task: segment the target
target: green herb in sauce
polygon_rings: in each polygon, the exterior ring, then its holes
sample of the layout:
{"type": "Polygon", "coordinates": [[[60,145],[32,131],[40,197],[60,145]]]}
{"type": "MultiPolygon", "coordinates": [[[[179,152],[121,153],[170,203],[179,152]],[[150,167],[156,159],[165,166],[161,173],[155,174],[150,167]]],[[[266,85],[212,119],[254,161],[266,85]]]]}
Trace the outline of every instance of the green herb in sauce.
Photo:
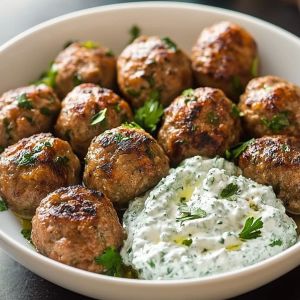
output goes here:
{"type": "Polygon", "coordinates": [[[278,239],[274,240],[268,245],[272,247],[277,246],[281,246],[283,244],[282,240],[278,239]]]}
{"type": "Polygon", "coordinates": [[[221,191],[220,196],[222,198],[228,198],[236,194],[239,190],[239,188],[237,184],[231,183],[229,184],[221,191]]]}
{"type": "Polygon", "coordinates": [[[254,217],[249,217],[245,222],[244,226],[242,230],[239,234],[239,237],[243,240],[255,239],[261,236],[261,230],[259,229],[263,228],[263,223],[261,219],[262,218],[259,218],[255,220],[254,217]]]}

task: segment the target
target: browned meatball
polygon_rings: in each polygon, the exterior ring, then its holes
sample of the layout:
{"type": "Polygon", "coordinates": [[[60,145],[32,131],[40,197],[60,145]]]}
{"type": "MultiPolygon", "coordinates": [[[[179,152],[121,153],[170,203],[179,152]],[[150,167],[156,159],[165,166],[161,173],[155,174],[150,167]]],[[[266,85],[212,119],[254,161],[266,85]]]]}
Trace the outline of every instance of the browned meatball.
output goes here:
{"type": "Polygon", "coordinates": [[[245,176],[251,178],[261,184],[271,185],[278,197],[282,200],[286,207],[290,212],[300,214],[300,139],[296,137],[280,136],[266,136],[257,139],[249,145],[247,149],[240,155],[238,163],[240,168],[242,169],[245,176]]]}
{"type": "Polygon", "coordinates": [[[0,150],[3,150],[6,146],[14,144],[19,140],[37,133],[50,131],[54,121],[60,109],[60,102],[51,88],[43,84],[37,86],[33,85],[19,88],[14,90],[11,90],[3,94],[0,98],[0,150]]]}
{"type": "Polygon", "coordinates": [[[52,67],[55,71],[56,75],[55,80],[55,89],[59,97],[63,98],[77,85],[84,82],[95,83],[107,88],[111,88],[114,86],[116,74],[116,61],[110,50],[108,48],[102,47],[95,43],[90,41],[85,42],[77,42],[73,43],[62,51],[56,58],[52,67]]]}
{"type": "Polygon", "coordinates": [[[169,168],[168,159],[159,144],[147,133],[143,129],[129,128],[122,126],[105,132],[94,139],[90,145],[86,159],[86,164],[84,174],[84,182],[87,187],[101,191],[114,202],[120,204],[125,203],[148,190],[159,182],[161,178],[167,175],[169,168]]]}
{"type": "Polygon", "coordinates": [[[247,86],[245,92],[241,97],[239,107],[243,115],[243,120],[244,126],[250,136],[260,137],[265,135],[282,134],[300,136],[300,88],[280,78],[273,76],[267,76],[252,79],[247,86]]]}
{"type": "Polygon", "coordinates": [[[258,66],[257,49],[256,43],[252,36],[243,28],[235,24],[228,22],[220,22],[204,29],[200,35],[195,45],[192,50],[192,65],[197,83],[199,86],[208,86],[222,89],[227,96],[237,100],[239,95],[241,94],[249,80],[257,75],[258,66]]]}
{"type": "Polygon", "coordinates": [[[132,112],[128,104],[112,91],[93,84],[82,84],[73,89],[62,102],[62,109],[57,121],[55,128],[58,136],[69,141],[74,151],[81,156],[85,156],[92,139],[107,129],[111,129],[120,125],[126,121],[132,120],[132,112]]]}
{"type": "Polygon", "coordinates": [[[103,253],[106,248],[111,247],[117,248],[121,246],[124,237],[123,230],[116,213],[109,199],[99,192],[92,191],[81,186],[73,186],[71,187],[61,188],[55,191],[42,200],[32,221],[32,242],[40,253],[50,258],[65,264],[78,268],[93,272],[103,272],[103,267],[95,262],[95,258],[103,253]]]}
{"type": "Polygon", "coordinates": [[[12,210],[17,214],[23,218],[31,218],[40,202],[46,195],[60,187],[75,184],[79,182],[80,163],[78,159],[72,151],[70,145],[66,142],[54,137],[50,134],[41,133],[21,140],[17,143],[7,148],[0,156],[0,196],[4,198],[12,210]]]}
{"type": "Polygon", "coordinates": [[[161,39],[155,36],[148,37],[144,36],[138,38],[131,44],[125,48],[119,57],[117,62],[118,74],[118,81],[120,89],[125,96],[135,108],[142,106],[146,100],[154,95],[159,98],[161,103],[166,106],[185,89],[192,86],[192,72],[189,58],[168,38],[161,39]]]}
{"type": "Polygon", "coordinates": [[[239,117],[235,106],[224,94],[221,90],[212,88],[200,88],[193,90],[186,90],[182,95],[175,99],[171,105],[165,111],[163,124],[158,134],[158,140],[169,157],[172,165],[176,165],[184,159],[190,157],[197,155],[202,155],[208,157],[213,157],[217,155],[222,155],[226,150],[239,141],[241,131],[239,117]]]}

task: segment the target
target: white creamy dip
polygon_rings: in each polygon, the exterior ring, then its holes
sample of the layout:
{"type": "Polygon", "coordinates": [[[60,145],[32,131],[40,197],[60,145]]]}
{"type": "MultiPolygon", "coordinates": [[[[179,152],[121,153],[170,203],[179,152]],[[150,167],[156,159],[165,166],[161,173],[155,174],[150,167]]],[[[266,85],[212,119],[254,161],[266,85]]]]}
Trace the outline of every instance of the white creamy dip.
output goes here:
{"type": "Polygon", "coordinates": [[[185,160],[177,169],[171,169],[169,175],[143,197],[139,197],[132,201],[124,216],[124,226],[127,231],[128,235],[121,252],[124,263],[136,269],[141,279],[179,279],[200,277],[232,270],[253,264],[276,254],[296,243],[297,237],[295,222],[285,214],[285,209],[281,202],[275,195],[271,187],[264,186],[242,176],[239,168],[222,158],[208,159],[198,156],[185,160]],[[263,224],[261,235],[253,239],[241,239],[239,235],[243,228],[246,220],[252,217],[256,220],[260,217],[263,224]],[[228,190],[229,183],[234,188],[228,190]]]}

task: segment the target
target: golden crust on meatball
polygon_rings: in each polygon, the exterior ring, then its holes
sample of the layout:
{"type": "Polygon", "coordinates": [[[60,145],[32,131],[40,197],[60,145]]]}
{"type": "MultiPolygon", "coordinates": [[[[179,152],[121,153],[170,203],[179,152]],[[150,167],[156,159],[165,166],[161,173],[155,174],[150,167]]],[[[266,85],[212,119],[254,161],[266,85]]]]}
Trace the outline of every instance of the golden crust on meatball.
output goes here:
{"type": "Polygon", "coordinates": [[[210,88],[200,88],[193,90],[191,89],[186,91],[180,96],[174,100],[170,106],[165,110],[163,123],[158,135],[158,141],[163,147],[170,159],[172,165],[176,165],[184,159],[192,156],[199,155],[210,157],[224,154],[226,150],[239,141],[241,130],[239,117],[235,110],[235,106],[224,94],[221,90],[210,88]]]}
{"type": "Polygon", "coordinates": [[[192,86],[192,72],[189,58],[180,50],[177,47],[170,39],[166,38],[161,39],[155,36],[148,37],[146,36],[141,36],[125,48],[119,57],[117,62],[118,76],[118,81],[120,89],[125,97],[131,104],[135,108],[142,106],[148,98],[153,97],[153,94],[158,94],[161,103],[166,106],[185,89],[192,86]]]}
{"type": "Polygon", "coordinates": [[[112,201],[119,204],[125,203],[137,196],[143,193],[158,183],[168,173],[169,165],[168,159],[159,144],[147,133],[141,129],[123,127],[123,126],[105,132],[94,139],[89,148],[86,158],[86,162],[84,174],[84,182],[87,187],[103,192],[112,201]]]}
{"type": "Polygon", "coordinates": [[[93,272],[103,272],[103,266],[96,263],[95,258],[100,255],[109,247],[119,248],[122,244],[124,237],[123,230],[116,213],[109,199],[101,193],[89,190],[81,186],[70,186],[72,187],[61,188],[55,191],[42,200],[32,221],[32,241],[38,251],[44,255],[62,263],[78,268],[93,272]]]}
{"type": "Polygon", "coordinates": [[[17,143],[7,148],[0,156],[0,196],[4,198],[10,208],[17,214],[23,218],[31,218],[40,202],[46,195],[60,187],[71,185],[79,183],[80,163],[67,142],[54,137],[50,134],[41,133],[21,140],[17,143]]]}
{"type": "Polygon", "coordinates": [[[116,127],[127,121],[132,121],[132,112],[127,102],[122,99],[111,90],[92,84],[81,84],[72,90],[62,102],[62,109],[58,118],[55,128],[58,136],[69,141],[74,151],[82,157],[86,155],[89,146],[93,138],[108,129],[116,127]]]}
{"type": "Polygon", "coordinates": [[[300,88],[285,80],[275,76],[266,76],[257,78],[251,80],[247,86],[245,92],[241,97],[239,107],[243,116],[243,125],[249,135],[256,137],[261,137],[265,135],[281,134],[297,136],[300,136],[300,88]]]}

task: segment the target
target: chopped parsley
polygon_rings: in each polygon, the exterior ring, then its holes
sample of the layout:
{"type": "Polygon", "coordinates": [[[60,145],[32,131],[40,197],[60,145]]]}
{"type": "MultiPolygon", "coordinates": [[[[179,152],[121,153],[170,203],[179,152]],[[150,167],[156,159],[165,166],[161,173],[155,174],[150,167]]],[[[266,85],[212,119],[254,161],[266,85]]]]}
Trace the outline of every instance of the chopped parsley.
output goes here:
{"type": "Polygon", "coordinates": [[[133,41],[141,35],[141,30],[137,25],[133,25],[130,29],[129,32],[130,36],[130,40],[129,40],[128,44],[132,43],[133,41]]]}
{"type": "Polygon", "coordinates": [[[89,40],[79,43],[82,44],[80,45],[88,49],[94,49],[99,48],[100,45],[97,43],[91,40],[89,40]]]}
{"type": "Polygon", "coordinates": [[[54,161],[56,163],[60,165],[64,165],[64,166],[68,164],[69,160],[70,159],[66,156],[59,156],[55,158],[54,161]]]}
{"type": "Polygon", "coordinates": [[[83,83],[84,82],[79,74],[76,73],[73,77],[73,82],[74,86],[77,86],[83,83]]]}
{"type": "Polygon", "coordinates": [[[155,266],[155,262],[154,264],[153,260],[150,260],[148,263],[151,268],[154,268],[155,266]]]}
{"type": "Polygon", "coordinates": [[[125,136],[120,133],[118,133],[114,136],[114,140],[118,143],[122,141],[126,141],[131,139],[131,137],[129,137],[125,136]]]}
{"type": "Polygon", "coordinates": [[[7,204],[5,202],[1,196],[0,199],[0,212],[2,212],[8,210],[7,204]]]}
{"type": "Polygon", "coordinates": [[[219,123],[219,118],[217,114],[215,112],[211,111],[207,113],[206,119],[207,123],[211,124],[216,125],[219,123]]]}
{"type": "Polygon", "coordinates": [[[177,50],[177,46],[169,37],[166,37],[162,38],[162,40],[167,47],[169,49],[173,50],[175,53],[177,50]]]}
{"type": "Polygon", "coordinates": [[[179,207],[179,210],[181,214],[180,216],[176,218],[176,221],[181,223],[187,221],[196,219],[203,218],[207,216],[207,213],[203,210],[200,208],[196,209],[192,211],[191,210],[187,205],[186,203],[181,203],[179,207]]]}
{"type": "Polygon", "coordinates": [[[21,235],[22,234],[24,238],[30,242],[31,242],[31,229],[22,229],[21,231],[21,235]]]}
{"type": "Polygon", "coordinates": [[[225,158],[229,160],[232,160],[238,158],[248,147],[250,145],[254,142],[254,139],[251,139],[245,142],[239,143],[233,147],[229,150],[226,150],[225,154],[225,158]]]}
{"type": "Polygon", "coordinates": [[[221,191],[220,196],[222,198],[228,198],[236,194],[239,190],[239,186],[237,184],[231,183],[229,184],[221,191]]]}
{"type": "Polygon", "coordinates": [[[281,147],[281,149],[285,152],[290,152],[291,150],[288,144],[283,144],[281,147]]]}
{"type": "Polygon", "coordinates": [[[279,239],[275,240],[277,239],[274,240],[268,245],[272,247],[277,246],[281,246],[283,244],[282,240],[279,239]]]}
{"type": "Polygon", "coordinates": [[[239,96],[241,93],[242,95],[243,89],[244,89],[239,76],[234,76],[233,75],[231,84],[232,88],[232,91],[234,95],[239,96]]]}
{"type": "Polygon", "coordinates": [[[259,229],[263,228],[263,223],[261,219],[261,217],[255,220],[254,217],[249,217],[245,222],[244,226],[242,230],[239,234],[240,239],[245,240],[253,239],[257,238],[261,236],[261,230],[259,229]]]}
{"type": "Polygon", "coordinates": [[[16,160],[16,163],[20,166],[26,166],[33,165],[36,161],[39,154],[44,148],[48,148],[52,146],[50,142],[48,141],[44,142],[42,142],[40,143],[32,149],[32,151],[27,150],[23,151],[22,155],[16,160]]]}
{"type": "Polygon", "coordinates": [[[126,91],[127,94],[132,97],[139,97],[141,93],[140,91],[135,90],[131,88],[127,88],[126,91]]]}
{"type": "Polygon", "coordinates": [[[41,107],[43,108],[40,108],[40,113],[46,116],[51,116],[53,114],[53,110],[52,112],[49,108],[45,107],[41,107]]]}
{"type": "Polygon", "coordinates": [[[95,125],[103,122],[105,119],[107,111],[107,108],[106,108],[102,110],[97,113],[93,116],[90,124],[93,125],[95,125]]]}
{"type": "Polygon", "coordinates": [[[186,246],[190,246],[192,243],[192,239],[186,239],[182,241],[182,244],[186,246]]]}
{"type": "Polygon", "coordinates": [[[122,124],[122,127],[133,129],[132,128],[142,129],[143,128],[136,123],[134,122],[127,123],[129,122],[126,122],[122,124]]]}
{"type": "Polygon", "coordinates": [[[277,133],[289,126],[290,124],[288,117],[289,112],[285,111],[286,112],[281,112],[276,115],[274,115],[271,119],[263,118],[261,120],[262,124],[264,125],[273,132],[276,133],[277,133]]]}
{"type": "Polygon", "coordinates": [[[24,93],[22,94],[17,97],[18,107],[25,109],[28,109],[29,110],[33,108],[33,105],[31,100],[27,98],[26,93],[24,93]]]}
{"type": "Polygon", "coordinates": [[[163,114],[163,106],[160,104],[159,99],[159,94],[156,90],[156,92],[152,92],[149,98],[145,103],[143,106],[138,109],[137,110],[134,117],[134,121],[138,124],[143,128],[151,133],[153,133],[156,129],[159,122],[163,114]]]}
{"type": "Polygon", "coordinates": [[[231,112],[233,116],[239,118],[241,115],[241,113],[239,109],[236,104],[233,103],[232,106],[232,110],[231,112]]]}
{"type": "Polygon", "coordinates": [[[48,70],[41,75],[39,80],[36,82],[35,83],[36,85],[40,84],[44,84],[49,86],[53,88],[56,86],[56,77],[58,73],[57,66],[53,63],[52,62],[48,70]]]}
{"type": "Polygon", "coordinates": [[[101,255],[95,258],[95,262],[100,265],[104,266],[104,271],[106,275],[118,277],[122,277],[123,271],[122,259],[118,251],[113,247],[108,247],[101,255]]]}
{"type": "Polygon", "coordinates": [[[253,77],[257,77],[258,75],[258,65],[259,61],[257,56],[256,56],[253,61],[251,67],[251,71],[250,69],[251,74],[253,77]]]}

